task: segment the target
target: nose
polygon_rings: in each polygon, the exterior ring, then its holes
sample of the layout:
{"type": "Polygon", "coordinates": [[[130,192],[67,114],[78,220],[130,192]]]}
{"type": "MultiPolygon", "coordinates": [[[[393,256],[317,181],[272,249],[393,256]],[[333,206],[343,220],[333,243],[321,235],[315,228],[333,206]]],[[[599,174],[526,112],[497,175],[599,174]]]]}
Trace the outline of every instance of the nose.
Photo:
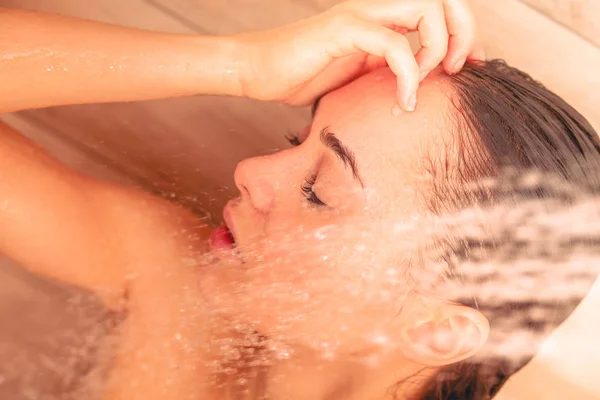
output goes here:
{"type": "Polygon", "coordinates": [[[273,204],[275,195],[273,168],[269,168],[268,156],[257,157],[244,160],[237,165],[234,175],[234,181],[243,198],[247,198],[250,201],[254,208],[263,213],[268,213],[273,204]]]}

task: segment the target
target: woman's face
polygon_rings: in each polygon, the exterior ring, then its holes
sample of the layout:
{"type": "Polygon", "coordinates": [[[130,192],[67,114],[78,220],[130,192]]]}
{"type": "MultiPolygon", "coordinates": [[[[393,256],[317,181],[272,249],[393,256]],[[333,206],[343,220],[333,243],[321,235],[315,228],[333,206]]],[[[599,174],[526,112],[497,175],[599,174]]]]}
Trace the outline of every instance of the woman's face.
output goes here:
{"type": "Polygon", "coordinates": [[[213,251],[223,262],[207,269],[203,282],[204,290],[211,304],[225,315],[242,324],[248,324],[267,336],[281,338],[282,342],[302,344],[332,352],[362,353],[372,347],[393,343],[397,325],[411,313],[399,312],[407,303],[407,296],[418,282],[408,280],[408,271],[420,267],[416,249],[419,240],[414,230],[404,228],[429,213],[425,204],[427,172],[441,146],[451,142],[452,128],[445,122],[449,108],[448,89],[440,75],[434,73],[420,86],[417,111],[393,116],[396,88],[396,77],[386,68],[374,72],[323,97],[316,108],[310,128],[300,135],[301,145],[270,155],[243,160],[236,169],[235,181],[241,195],[226,206],[224,216],[235,240],[235,248],[231,253],[223,243],[214,245],[213,251]]]}

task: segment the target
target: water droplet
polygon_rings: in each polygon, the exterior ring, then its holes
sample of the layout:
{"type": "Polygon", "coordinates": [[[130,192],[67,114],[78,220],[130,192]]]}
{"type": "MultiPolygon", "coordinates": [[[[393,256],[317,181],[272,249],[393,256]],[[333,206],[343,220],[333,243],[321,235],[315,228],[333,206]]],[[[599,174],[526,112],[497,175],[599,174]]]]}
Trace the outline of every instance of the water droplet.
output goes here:
{"type": "Polygon", "coordinates": [[[310,294],[308,293],[303,293],[301,297],[301,300],[306,303],[306,302],[310,300],[310,294]]]}
{"type": "Polygon", "coordinates": [[[245,378],[239,378],[235,381],[236,385],[243,386],[247,384],[248,382],[249,381],[245,378]]]}
{"type": "Polygon", "coordinates": [[[379,345],[384,345],[388,343],[389,342],[389,338],[385,335],[381,334],[375,334],[372,339],[372,342],[379,345]]]}
{"type": "Polygon", "coordinates": [[[328,237],[327,236],[324,232],[320,231],[318,231],[315,233],[315,237],[319,240],[324,240],[328,237]]]}

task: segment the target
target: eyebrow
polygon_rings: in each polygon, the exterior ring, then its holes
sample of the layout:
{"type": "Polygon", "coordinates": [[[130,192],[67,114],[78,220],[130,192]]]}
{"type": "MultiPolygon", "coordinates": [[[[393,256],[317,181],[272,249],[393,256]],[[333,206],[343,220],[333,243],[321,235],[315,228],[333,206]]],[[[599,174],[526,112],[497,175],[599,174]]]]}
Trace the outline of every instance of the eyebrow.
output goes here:
{"type": "Polygon", "coordinates": [[[321,142],[328,148],[333,151],[336,155],[343,163],[345,167],[349,167],[351,170],[354,178],[363,188],[365,187],[362,179],[359,173],[357,162],[353,152],[349,149],[336,137],[334,133],[329,131],[328,127],[326,127],[321,131],[320,136],[321,142]]]}

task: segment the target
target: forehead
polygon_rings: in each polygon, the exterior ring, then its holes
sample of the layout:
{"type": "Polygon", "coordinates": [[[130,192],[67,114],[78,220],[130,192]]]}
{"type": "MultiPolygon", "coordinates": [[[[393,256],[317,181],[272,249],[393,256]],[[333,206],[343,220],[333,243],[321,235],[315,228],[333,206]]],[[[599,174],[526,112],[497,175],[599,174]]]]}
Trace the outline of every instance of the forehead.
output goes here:
{"type": "Polygon", "coordinates": [[[311,131],[311,136],[326,127],[337,135],[343,143],[354,152],[366,186],[384,200],[390,200],[402,198],[408,201],[411,196],[415,196],[415,187],[426,178],[427,164],[445,151],[448,144],[453,142],[453,130],[449,116],[450,104],[449,98],[450,90],[439,70],[431,74],[419,87],[417,109],[413,112],[394,115],[392,109],[396,103],[396,77],[387,67],[373,72],[325,96],[320,100],[311,131]]]}

